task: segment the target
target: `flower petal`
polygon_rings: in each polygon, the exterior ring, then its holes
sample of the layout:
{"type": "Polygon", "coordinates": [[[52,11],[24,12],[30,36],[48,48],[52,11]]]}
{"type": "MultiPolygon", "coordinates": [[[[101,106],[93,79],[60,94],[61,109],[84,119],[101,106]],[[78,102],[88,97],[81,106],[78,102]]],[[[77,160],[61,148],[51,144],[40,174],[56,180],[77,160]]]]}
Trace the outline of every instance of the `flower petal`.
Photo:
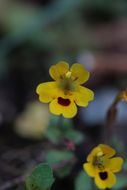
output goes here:
{"type": "Polygon", "coordinates": [[[101,179],[100,175],[99,174],[99,173],[96,174],[95,179],[95,183],[98,187],[99,188],[101,189],[110,188],[115,185],[116,181],[116,177],[115,176],[112,172],[107,170],[106,173],[107,171],[107,179],[101,179]]]}
{"type": "Polygon", "coordinates": [[[119,172],[121,169],[123,163],[123,159],[120,157],[114,157],[116,158],[111,158],[109,164],[108,162],[108,166],[112,172],[119,172]]]}
{"type": "Polygon", "coordinates": [[[44,103],[46,103],[50,102],[53,98],[57,97],[58,93],[58,91],[59,91],[57,87],[57,83],[55,82],[45,82],[47,83],[42,83],[37,86],[36,93],[39,94],[39,100],[44,103]]]}
{"type": "Polygon", "coordinates": [[[90,162],[93,160],[93,157],[99,154],[103,154],[106,160],[106,158],[108,158],[112,157],[115,153],[115,150],[109,146],[105,144],[99,144],[98,146],[93,149],[90,153],[87,158],[87,161],[90,162]]]}
{"type": "Polygon", "coordinates": [[[80,86],[78,86],[76,92],[73,92],[74,96],[74,99],[76,103],[78,106],[82,106],[86,107],[88,104],[88,102],[94,99],[94,95],[93,91],[90,90],[90,89],[80,86]]]}
{"type": "Polygon", "coordinates": [[[69,64],[63,61],[59,62],[55,65],[51,66],[49,70],[50,75],[54,80],[58,80],[65,76],[66,72],[67,73],[69,69],[69,64]]]}
{"type": "Polygon", "coordinates": [[[66,118],[71,118],[75,116],[77,112],[77,108],[74,102],[72,100],[68,106],[64,106],[59,104],[58,101],[58,99],[54,99],[50,104],[49,106],[51,113],[55,114],[56,115],[60,115],[61,114],[66,118]]]}
{"type": "Polygon", "coordinates": [[[83,168],[89,176],[94,177],[95,175],[95,170],[92,164],[90,163],[85,163],[84,165],[83,163],[83,168]]]}
{"type": "Polygon", "coordinates": [[[92,150],[88,156],[87,157],[87,161],[89,162],[93,162],[93,158],[99,153],[101,152],[101,148],[100,150],[99,146],[98,146],[93,149],[92,150]]]}
{"type": "Polygon", "coordinates": [[[82,84],[86,82],[89,78],[89,72],[86,70],[85,69],[83,65],[76,63],[74,64],[73,64],[70,70],[71,70],[72,74],[72,79],[76,81],[78,84],[82,84]]]}
{"type": "Polygon", "coordinates": [[[105,157],[109,158],[115,155],[116,151],[112,148],[109,146],[105,144],[99,144],[98,146],[100,147],[105,156],[105,157]]]}

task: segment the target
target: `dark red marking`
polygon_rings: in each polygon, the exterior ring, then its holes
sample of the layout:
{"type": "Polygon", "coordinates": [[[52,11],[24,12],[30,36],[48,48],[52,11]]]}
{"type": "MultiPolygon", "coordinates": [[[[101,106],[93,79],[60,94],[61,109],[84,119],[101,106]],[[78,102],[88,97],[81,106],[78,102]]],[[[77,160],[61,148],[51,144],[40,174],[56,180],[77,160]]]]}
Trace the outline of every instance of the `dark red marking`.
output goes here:
{"type": "Polygon", "coordinates": [[[99,172],[99,175],[102,180],[106,180],[108,177],[108,173],[106,172],[99,172]]]}
{"type": "Polygon", "coordinates": [[[58,103],[63,106],[69,106],[71,102],[69,99],[65,99],[61,97],[58,98],[58,103]]]}

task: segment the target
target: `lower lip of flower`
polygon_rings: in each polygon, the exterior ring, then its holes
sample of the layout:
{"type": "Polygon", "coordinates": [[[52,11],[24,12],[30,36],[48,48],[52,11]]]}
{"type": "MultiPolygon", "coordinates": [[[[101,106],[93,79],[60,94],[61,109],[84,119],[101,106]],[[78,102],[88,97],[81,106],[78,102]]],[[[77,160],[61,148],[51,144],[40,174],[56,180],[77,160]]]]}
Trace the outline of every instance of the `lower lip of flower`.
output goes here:
{"type": "Polygon", "coordinates": [[[102,180],[106,180],[108,177],[108,173],[106,172],[99,172],[99,175],[102,180]]]}
{"type": "Polygon", "coordinates": [[[69,106],[71,102],[69,99],[65,99],[61,97],[58,97],[58,104],[62,105],[63,106],[69,106]]]}

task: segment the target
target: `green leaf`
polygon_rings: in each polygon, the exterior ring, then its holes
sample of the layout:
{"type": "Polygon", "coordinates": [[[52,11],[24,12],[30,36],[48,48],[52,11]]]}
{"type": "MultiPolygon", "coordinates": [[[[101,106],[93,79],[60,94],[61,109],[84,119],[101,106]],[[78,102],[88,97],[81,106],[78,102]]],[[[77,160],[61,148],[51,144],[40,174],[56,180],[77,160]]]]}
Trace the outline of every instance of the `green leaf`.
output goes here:
{"type": "Polygon", "coordinates": [[[74,158],[74,154],[72,152],[66,151],[53,150],[48,152],[47,152],[46,156],[46,160],[50,166],[54,167],[54,169],[56,173],[57,176],[60,177],[64,177],[70,174],[72,168],[74,163],[72,160],[74,158]]]}
{"type": "Polygon", "coordinates": [[[58,144],[59,143],[61,139],[61,135],[62,135],[60,130],[59,130],[58,126],[57,126],[59,121],[59,117],[57,116],[53,116],[51,115],[49,127],[48,125],[48,128],[45,133],[45,137],[49,139],[48,140],[55,144],[58,144]]]}
{"type": "Polygon", "coordinates": [[[52,170],[48,164],[44,163],[45,164],[40,164],[36,167],[35,168],[32,172],[30,176],[27,177],[26,182],[26,189],[29,190],[49,190],[51,187],[54,181],[53,173],[52,170]]]}
{"type": "Polygon", "coordinates": [[[91,178],[83,171],[81,171],[78,175],[75,181],[75,190],[84,190],[84,189],[88,190],[92,190],[91,185],[91,178]]]}
{"type": "Polygon", "coordinates": [[[72,121],[68,119],[63,118],[62,117],[60,121],[60,117],[56,116],[52,116],[50,122],[50,124],[48,128],[45,133],[45,136],[52,142],[56,144],[63,141],[66,138],[71,141],[75,143],[75,144],[79,144],[84,140],[85,136],[81,132],[76,130],[72,128],[73,124],[72,126],[72,121]],[[59,125],[61,126],[58,126],[59,125]]]}
{"type": "Polygon", "coordinates": [[[65,138],[64,135],[64,134],[68,128],[71,126],[72,122],[71,124],[70,120],[60,117],[56,116],[51,116],[50,120],[50,124],[48,128],[45,133],[45,137],[47,137],[52,143],[57,144],[65,138]]]}
{"type": "Polygon", "coordinates": [[[50,122],[50,126],[55,126],[59,129],[61,130],[65,130],[73,126],[72,124],[72,120],[65,118],[61,116],[57,116],[51,115],[50,122]]]}
{"type": "Polygon", "coordinates": [[[72,128],[73,125],[72,120],[64,118],[63,119],[62,125],[64,126],[64,129],[72,128]]]}
{"type": "Polygon", "coordinates": [[[47,152],[46,157],[46,161],[51,165],[62,162],[63,161],[71,160],[74,156],[74,154],[72,152],[68,151],[61,151],[57,150],[54,150],[47,152]]]}
{"type": "Polygon", "coordinates": [[[84,139],[84,135],[80,132],[76,130],[72,129],[68,129],[65,133],[65,137],[67,138],[76,144],[80,144],[84,139]]]}
{"type": "Polygon", "coordinates": [[[52,143],[56,144],[59,143],[60,139],[61,141],[61,133],[57,128],[53,126],[52,127],[48,126],[50,127],[46,130],[45,135],[45,137],[49,139],[52,143]]]}
{"type": "Polygon", "coordinates": [[[113,188],[111,189],[117,190],[122,189],[122,188],[127,186],[127,180],[126,176],[122,175],[124,174],[120,174],[118,175],[117,176],[117,182],[113,188]]]}

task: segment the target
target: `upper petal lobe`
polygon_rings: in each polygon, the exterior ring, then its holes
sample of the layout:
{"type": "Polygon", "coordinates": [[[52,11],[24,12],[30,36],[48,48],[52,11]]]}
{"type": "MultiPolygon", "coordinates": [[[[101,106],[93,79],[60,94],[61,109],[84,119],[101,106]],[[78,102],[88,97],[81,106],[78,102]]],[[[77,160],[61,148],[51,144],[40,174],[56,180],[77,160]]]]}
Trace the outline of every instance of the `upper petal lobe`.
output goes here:
{"type": "Polygon", "coordinates": [[[59,80],[64,77],[67,72],[68,72],[69,68],[69,64],[64,61],[60,61],[62,62],[59,62],[55,65],[51,66],[49,70],[50,76],[55,80],[59,80]]]}
{"type": "Polygon", "coordinates": [[[78,84],[82,84],[86,82],[89,78],[89,72],[85,69],[83,65],[76,63],[74,64],[73,64],[70,70],[71,70],[73,80],[75,80],[78,84]]]}

